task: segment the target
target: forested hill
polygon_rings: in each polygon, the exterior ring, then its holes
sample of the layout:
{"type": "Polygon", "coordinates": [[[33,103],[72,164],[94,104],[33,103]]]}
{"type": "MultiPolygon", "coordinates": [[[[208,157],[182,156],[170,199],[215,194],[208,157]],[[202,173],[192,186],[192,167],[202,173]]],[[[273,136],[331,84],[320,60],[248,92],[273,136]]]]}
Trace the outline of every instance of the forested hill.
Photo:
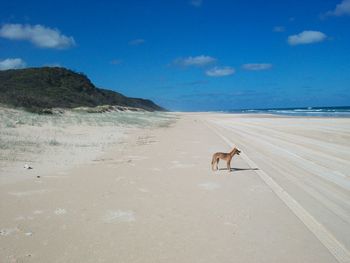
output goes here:
{"type": "Polygon", "coordinates": [[[0,71],[0,103],[11,106],[18,107],[22,107],[30,111],[39,112],[44,109],[59,108],[94,107],[104,105],[120,106],[138,108],[148,111],[164,111],[164,109],[150,100],[138,98],[130,98],[114,91],[98,88],[90,81],[86,75],[63,68],[57,67],[44,67],[40,68],[33,68],[19,69],[0,71]]]}

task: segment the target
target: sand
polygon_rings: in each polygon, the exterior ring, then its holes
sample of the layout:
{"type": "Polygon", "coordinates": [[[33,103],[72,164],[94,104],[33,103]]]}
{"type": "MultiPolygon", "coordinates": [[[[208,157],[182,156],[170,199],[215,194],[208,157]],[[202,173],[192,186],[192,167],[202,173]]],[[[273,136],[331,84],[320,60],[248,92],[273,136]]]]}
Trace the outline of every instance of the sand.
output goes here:
{"type": "Polygon", "coordinates": [[[0,262],[349,262],[350,236],[350,201],[349,182],[350,160],[350,119],[277,117],[266,115],[231,115],[207,113],[182,114],[177,122],[167,127],[152,129],[133,129],[121,144],[116,143],[107,148],[92,160],[65,170],[48,170],[37,179],[33,170],[21,170],[23,179],[12,182],[5,180],[0,186],[0,262]],[[220,171],[212,172],[210,168],[211,155],[217,151],[229,151],[233,143],[242,150],[241,156],[235,156],[232,162],[232,172],[228,172],[220,162],[220,171]]]}
{"type": "Polygon", "coordinates": [[[174,121],[177,116],[170,116],[165,113],[130,112],[113,112],[94,114],[88,114],[83,112],[65,111],[64,114],[46,115],[40,115],[13,109],[6,108],[0,106],[0,176],[0,184],[12,183],[16,181],[25,179],[28,173],[23,173],[23,167],[32,167],[31,176],[41,176],[48,173],[59,172],[64,173],[71,168],[83,165],[88,162],[100,160],[99,156],[115,145],[119,145],[123,144],[128,135],[141,128],[155,128],[159,126],[166,126],[174,121]]]}

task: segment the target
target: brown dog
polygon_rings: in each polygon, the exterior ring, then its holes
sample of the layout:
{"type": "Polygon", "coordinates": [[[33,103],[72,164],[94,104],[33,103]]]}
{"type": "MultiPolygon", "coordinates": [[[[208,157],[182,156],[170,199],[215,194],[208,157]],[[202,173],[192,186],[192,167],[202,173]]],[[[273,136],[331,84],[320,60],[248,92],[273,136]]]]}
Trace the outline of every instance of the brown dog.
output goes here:
{"type": "Polygon", "coordinates": [[[213,155],[212,160],[212,169],[213,171],[218,170],[218,164],[220,159],[222,159],[226,161],[227,163],[227,168],[230,173],[231,169],[231,168],[230,164],[232,159],[235,154],[239,155],[241,152],[240,150],[235,147],[231,152],[227,153],[218,152],[213,155]],[[215,169],[214,170],[214,165],[216,165],[215,169]]]}

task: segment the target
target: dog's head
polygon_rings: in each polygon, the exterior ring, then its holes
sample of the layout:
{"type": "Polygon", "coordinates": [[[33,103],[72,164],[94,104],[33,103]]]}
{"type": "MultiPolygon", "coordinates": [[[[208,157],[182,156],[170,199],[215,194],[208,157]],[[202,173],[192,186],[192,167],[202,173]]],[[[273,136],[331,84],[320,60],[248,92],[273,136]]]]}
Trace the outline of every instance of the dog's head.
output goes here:
{"type": "Polygon", "coordinates": [[[237,148],[235,148],[235,151],[237,155],[240,155],[241,151],[237,148]]]}

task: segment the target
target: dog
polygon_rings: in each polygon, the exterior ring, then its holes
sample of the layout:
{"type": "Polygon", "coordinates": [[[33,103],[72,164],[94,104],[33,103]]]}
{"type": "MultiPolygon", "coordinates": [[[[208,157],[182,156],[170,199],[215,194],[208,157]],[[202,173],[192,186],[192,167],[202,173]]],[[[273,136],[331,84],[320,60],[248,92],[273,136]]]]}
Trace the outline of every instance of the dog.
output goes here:
{"type": "Polygon", "coordinates": [[[227,163],[227,168],[230,173],[231,169],[231,165],[230,164],[232,159],[235,154],[240,155],[241,151],[238,148],[234,147],[229,153],[225,153],[219,152],[213,154],[211,165],[212,165],[212,170],[214,171],[218,170],[218,164],[220,159],[222,159],[226,161],[227,163]]]}

